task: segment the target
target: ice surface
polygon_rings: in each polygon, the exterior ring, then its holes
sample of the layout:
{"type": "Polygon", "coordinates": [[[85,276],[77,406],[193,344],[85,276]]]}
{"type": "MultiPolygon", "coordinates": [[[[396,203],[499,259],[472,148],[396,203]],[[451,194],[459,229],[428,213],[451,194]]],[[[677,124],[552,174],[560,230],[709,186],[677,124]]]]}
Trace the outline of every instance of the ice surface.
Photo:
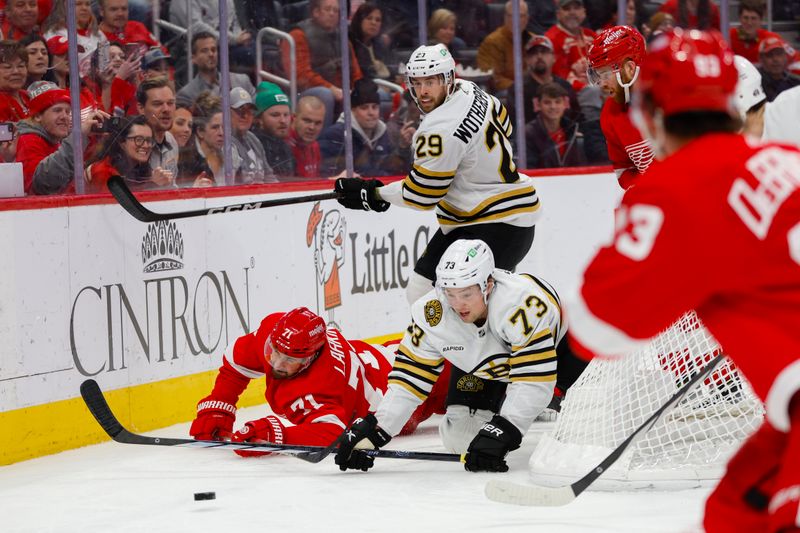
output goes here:
{"type": "MultiPolygon", "coordinates": [[[[553,508],[520,507],[491,502],[483,494],[486,480],[500,478],[527,484],[527,462],[539,434],[550,424],[536,424],[520,449],[509,455],[509,474],[476,474],[465,472],[460,464],[379,458],[371,472],[339,472],[331,457],[316,465],[289,457],[241,458],[229,451],[127,445],[109,442],[0,468],[0,504],[3,532],[195,532],[385,532],[420,533],[424,532],[509,531],[558,533],[567,532],[685,532],[698,531],[707,489],[672,492],[605,493],[588,491],[567,507],[553,508]],[[193,501],[193,493],[216,491],[216,501],[193,501]]],[[[442,451],[434,419],[427,421],[414,436],[394,438],[389,448],[426,451],[442,451]]],[[[152,432],[160,436],[187,437],[188,423],[152,432]]],[[[238,423],[264,416],[264,406],[239,410],[238,423]]]]}

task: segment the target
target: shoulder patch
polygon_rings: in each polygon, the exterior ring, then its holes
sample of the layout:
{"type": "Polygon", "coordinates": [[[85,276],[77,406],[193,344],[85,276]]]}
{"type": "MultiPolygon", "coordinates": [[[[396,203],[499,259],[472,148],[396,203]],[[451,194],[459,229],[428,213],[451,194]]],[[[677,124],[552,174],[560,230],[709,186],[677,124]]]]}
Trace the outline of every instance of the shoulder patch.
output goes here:
{"type": "Polygon", "coordinates": [[[442,303],[437,299],[427,301],[424,307],[424,317],[429,326],[434,327],[440,323],[443,312],[442,303]]]}

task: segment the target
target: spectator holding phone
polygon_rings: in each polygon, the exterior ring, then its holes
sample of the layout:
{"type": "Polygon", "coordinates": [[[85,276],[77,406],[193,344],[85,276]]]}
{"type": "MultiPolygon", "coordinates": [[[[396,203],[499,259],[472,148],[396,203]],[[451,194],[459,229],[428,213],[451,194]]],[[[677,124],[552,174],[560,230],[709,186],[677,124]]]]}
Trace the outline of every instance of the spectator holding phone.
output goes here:
{"type": "Polygon", "coordinates": [[[41,34],[33,33],[18,41],[27,50],[27,78],[23,87],[27,87],[35,81],[40,81],[47,77],[50,65],[50,59],[45,40],[41,34]]]}
{"type": "Polygon", "coordinates": [[[122,177],[131,190],[139,190],[169,187],[173,185],[175,177],[173,172],[159,167],[152,170],[149,162],[154,143],[153,131],[144,116],[122,117],[120,128],[109,132],[102,144],[96,160],[89,165],[86,172],[87,192],[100,193],[107,191],[106,183],[110,177],[117,175],[122,177]]]}
{"type": "Polygon", "coordinates": [[[114,42],[109,44],[108,49],[108,58],[109,64],[117,78],[135,85],[139,80],[139,75],[141,71],[141,62],[144,60],[138,56],[138,49],[132,50],[126,45],[114,42]]]}
{"type": "Polygon", "coordinates": [[[29,100],[27,92],[23,89],[27,76],[27,58],[28,54],[26,48],[18,42],[6,40],[0,42],[0,121],[18,122],[29,115],[29,100]]]}
{"type": "MultiPolygon", "coordinates": [[[[74,172],[73,147],[70,134],[71,116],[69,92],[48,81],[35,82],[30,88],[30,118],[19,122],[16,161],[23,164],[24,187],[26,194],[37,194],[41,195],[74,192],[73,176],[74,172]]],[[[85,145],[92,128],[100,124],[109,117],[105,112],[97,110],[88,114],[80,123],[85,145]]]]}

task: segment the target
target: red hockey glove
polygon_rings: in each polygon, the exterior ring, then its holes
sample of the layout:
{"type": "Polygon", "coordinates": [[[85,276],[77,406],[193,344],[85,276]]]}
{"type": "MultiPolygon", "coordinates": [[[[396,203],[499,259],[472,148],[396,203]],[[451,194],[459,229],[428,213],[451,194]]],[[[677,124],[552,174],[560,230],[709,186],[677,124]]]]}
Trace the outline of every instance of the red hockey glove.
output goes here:
{"type": "Polygon", "coordinates": [[[197,406],[197,415],[190,428],[189,432],[191,436],[198,440],[228,440],[231,438],[233,425],[235,420],[236,406],[227,402],[219,401],[210,396],[201,400],[197,406]]]}
{"type": "MultiPolygon", "coordinates": [[[[266,443],[283,444],[283,431],[284,427],[278,418],[270,415],[264,418],[247,422],[242,429],[233,434],[232,441],[235,442],[266,443]]],[[[233,450],[239,455],[245,457],[254,457],[258,456],[269,455],[270,452],[261,452],[241,450],[233,450]]]]}

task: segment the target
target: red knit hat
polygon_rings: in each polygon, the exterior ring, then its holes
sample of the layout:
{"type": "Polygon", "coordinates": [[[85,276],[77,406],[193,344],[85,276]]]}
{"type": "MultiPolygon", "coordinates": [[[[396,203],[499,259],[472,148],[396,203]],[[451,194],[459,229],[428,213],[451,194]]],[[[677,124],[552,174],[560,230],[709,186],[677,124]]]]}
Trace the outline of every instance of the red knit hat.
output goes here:
{"type": "Polygon", "coordinates": [[[28,94],[30,98],[29,106],[30,115],[34,116],[46,110],[52,106],[61,103],[70,103],[70,96],[68,91],[64,89],[60,89],[56,84],[48,81],[38,81],[31,84],[28,88],[28,94]]]}

